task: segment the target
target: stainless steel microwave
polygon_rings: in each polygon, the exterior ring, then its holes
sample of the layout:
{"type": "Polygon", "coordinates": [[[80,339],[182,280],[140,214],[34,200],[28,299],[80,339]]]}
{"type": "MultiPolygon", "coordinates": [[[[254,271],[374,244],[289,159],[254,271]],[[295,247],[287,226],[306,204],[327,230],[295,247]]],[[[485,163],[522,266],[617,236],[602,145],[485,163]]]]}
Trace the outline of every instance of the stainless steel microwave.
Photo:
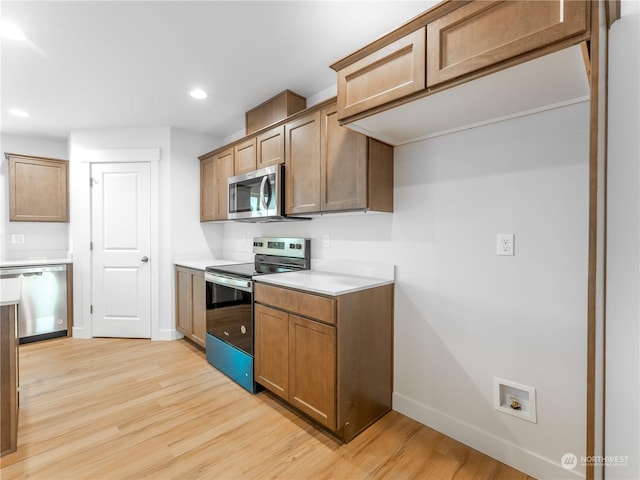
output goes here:
{"type": "Polygon", "coordinates": [[[276,165],[228,178],[228,193],[229,197],[228,208],[228,219],[251,222],[262,222],[286,220],[284,213],[284,165],[276,165]]]}

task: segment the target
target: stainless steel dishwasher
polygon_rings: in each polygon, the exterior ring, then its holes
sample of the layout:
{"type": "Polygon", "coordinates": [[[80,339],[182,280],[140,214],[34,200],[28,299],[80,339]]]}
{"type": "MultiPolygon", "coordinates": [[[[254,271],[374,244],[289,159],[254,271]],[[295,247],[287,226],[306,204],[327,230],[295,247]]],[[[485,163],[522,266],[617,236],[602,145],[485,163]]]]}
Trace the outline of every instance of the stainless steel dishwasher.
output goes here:
{"type": "Polygon", "coordinates": [[[67,335],[68,322],[67,317],[67,265],[46,265],[39,266],[4,267],[0,269],[0,277],[22,277],[22,287],[20,303],[18,309],[18,331],[21,344],[67,335]]]}

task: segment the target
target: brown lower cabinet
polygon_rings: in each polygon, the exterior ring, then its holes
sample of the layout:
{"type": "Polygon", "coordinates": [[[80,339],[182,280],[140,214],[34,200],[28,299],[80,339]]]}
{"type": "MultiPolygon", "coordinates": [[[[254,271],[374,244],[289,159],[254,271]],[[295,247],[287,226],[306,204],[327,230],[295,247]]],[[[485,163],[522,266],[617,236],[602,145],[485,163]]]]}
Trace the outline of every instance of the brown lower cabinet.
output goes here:
{"type": "Polygon", "coordinates": [[[205,348],[206,320],[206,286],[203,271],[179,266],[176,266],[176,329],[185,335],[184,336],[200,346],[205,348]]]}
{"type": "Polygon", "coordinates": [[[392,379],[393,305],[393,284],[333,297],[315,294],[256,282],[255,291],[255,380],[346,443],[391,409],[392,379]]]}
{"type": "Polygon", "coordinates": [[[0,307],[0,456],[15,452],[17,448],[18,411],[19,405],[18,382],[18,340],[16,319],[17,314],[15,305],[5,305],[0,307]]]}

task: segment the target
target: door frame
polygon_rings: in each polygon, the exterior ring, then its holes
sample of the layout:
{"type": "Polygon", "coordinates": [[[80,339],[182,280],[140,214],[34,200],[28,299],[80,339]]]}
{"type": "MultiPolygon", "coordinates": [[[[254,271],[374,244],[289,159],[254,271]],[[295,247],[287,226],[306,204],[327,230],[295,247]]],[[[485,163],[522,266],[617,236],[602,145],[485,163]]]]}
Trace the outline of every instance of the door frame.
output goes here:
{"type": "Polygon", "coordinates": [[[129,149],[90,149],[78,151],[79,167],[69,181],[85,186],[76,190],[78,197],[77,202],[72,202],[72,240],[78,244],[73,245],[74,259],[74,317],[73,336],[79,338],[93,338],[93,316],[90,311],[93,298],[93,261],[90,246],[92,230],[91,181],[91,164],[108,163],[148,163],[150,167],[150,187],[151,243],[150,247],[151,289],[150,307],[151,323],[151,340],[162,340],[159,321],[160,260],[159,185],[159,164],[161,156],[160,148],[131,148],[129,149]]]}

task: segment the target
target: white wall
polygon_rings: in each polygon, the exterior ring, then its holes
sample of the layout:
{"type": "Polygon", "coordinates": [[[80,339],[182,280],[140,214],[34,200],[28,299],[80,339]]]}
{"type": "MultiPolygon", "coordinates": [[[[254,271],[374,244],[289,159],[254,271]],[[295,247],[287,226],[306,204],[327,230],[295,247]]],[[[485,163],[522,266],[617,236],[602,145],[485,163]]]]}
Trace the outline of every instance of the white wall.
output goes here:
{"type": "Polygon", "coordinates": [[[633,1],[621,1],[622,18],[613,25],[610,32],[609,129],[607,239],[606,379],[605,455],[610,456],[626,456],[624,464],[606,468],[606,479],[640,479],[640,229],[640,3],[633,1]]]}
{"type": "Polygon", "coordinates": [[[0,205],[0,261],[7,260],[21,260],[36,257],[59,258],[65,258],[67,254],[69,241],[69,224],[65,223],[41,222],[9,222],[8,162],[5,157],[4,153],[14,153],[60,159],[64,160],[68,159],[67,140],[17,135],[3,133],[0,137],[0,196],[1,200],[0,205]],[[24,244],[11,244],[11,234],[24,234],[24,244]]]}
{"type": "Polygon", "coordinates": [[[173,258],[200,258],[210,255],[212,251],[221,249],[221,237],[222,225],[215,223],[200,223],[200,186],[199,182],[200,174],[200,164],[198,157],[218,147],[222,143],[217,138],[173,128],[171,128],[171,200],[170,204],[172,227],[170,232],[173,258]]]}
{"type": "Polygon", "coordinates": [[[588,106],[587,102],[395,148],[395,212],[391,215],[324,216],[307,222],[268,224],[224,224],[224,250],[250,252],[250,239],[257,235],[298,235],[312,237],[312,258],[391,263],[396,265],[394,408],[538,478],[576,478],[558,464],[565,453],[584,454],[585,444],[588,158],[588,106]],[[492,379],[496,376],[537,388],[538,424],[496,412],[492,406],[492,379]],[[515,233],[515,257],[496,257],[497,233],[515,233]],[[331,248],[322,248],[322,235],[331,236],[331,248]]]}

